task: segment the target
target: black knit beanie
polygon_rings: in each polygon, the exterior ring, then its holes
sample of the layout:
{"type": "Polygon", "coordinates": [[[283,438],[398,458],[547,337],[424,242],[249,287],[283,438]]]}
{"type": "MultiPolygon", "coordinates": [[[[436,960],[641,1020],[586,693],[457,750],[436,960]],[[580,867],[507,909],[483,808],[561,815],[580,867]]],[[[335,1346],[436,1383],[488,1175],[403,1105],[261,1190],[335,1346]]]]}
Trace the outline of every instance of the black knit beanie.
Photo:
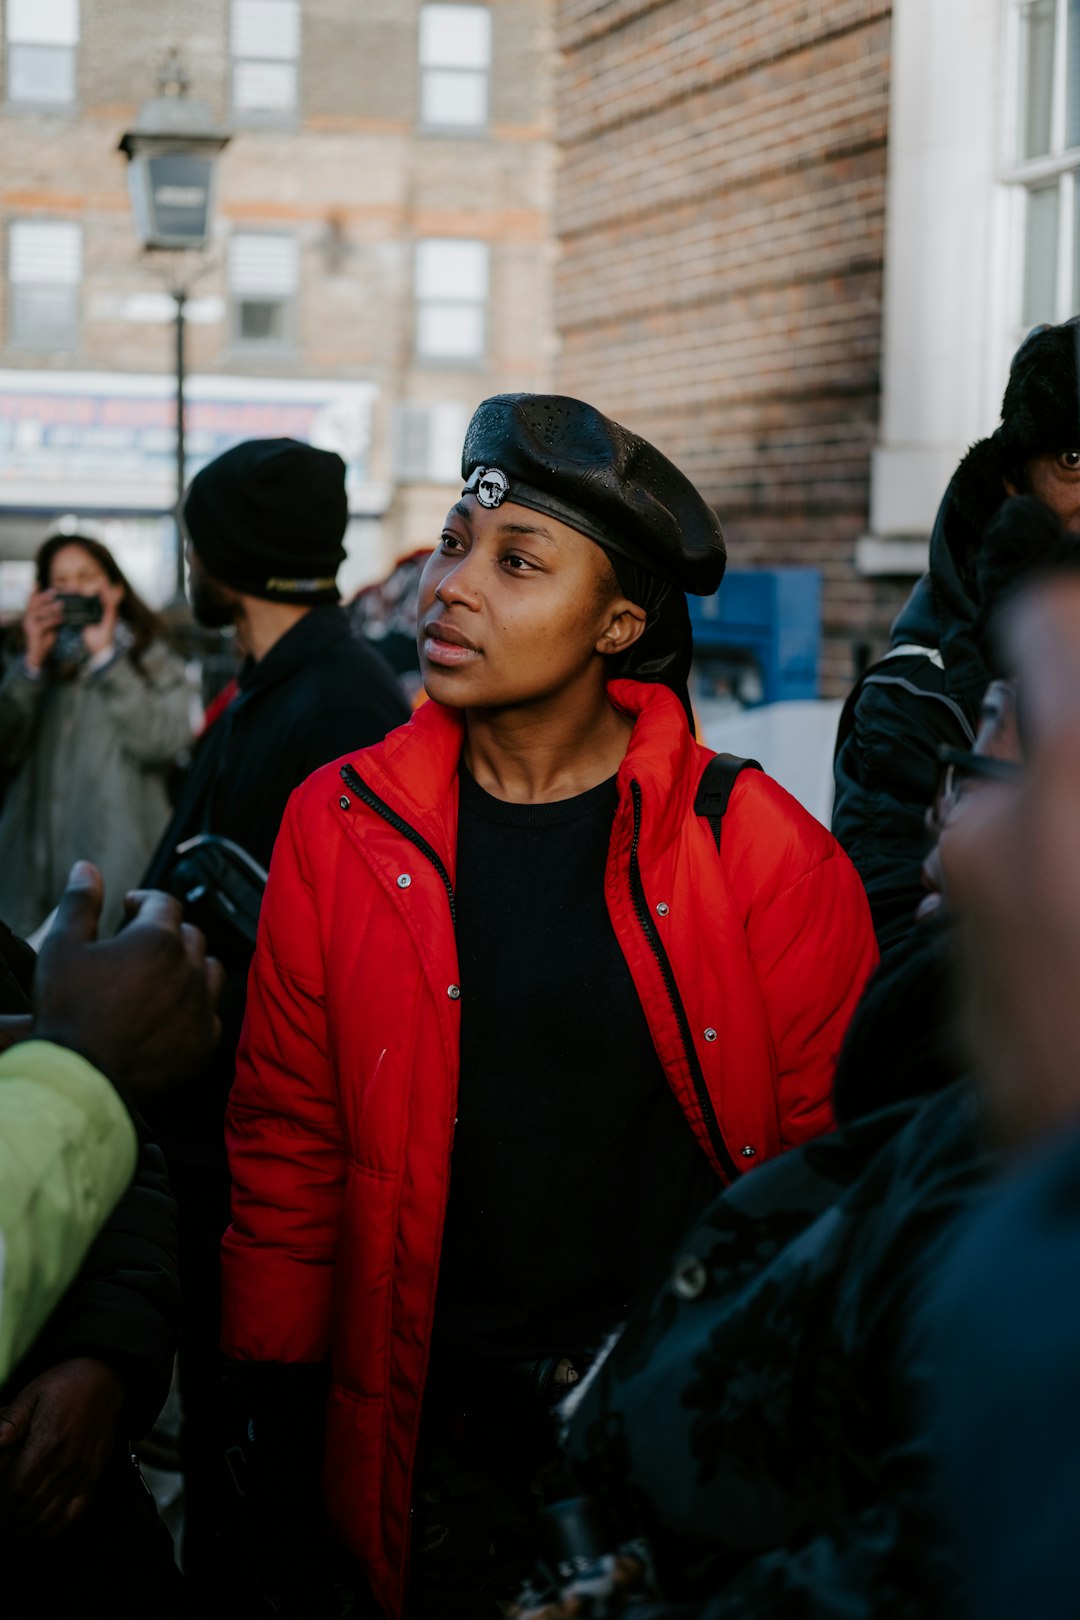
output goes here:
{"type": "Polygon", "coordinates": [[[1061,324],[1035,327],[1013,357],[1002,407],[1002,424],[993,436],[1001,448],[1004,475],[1019,486],[1024,462],[1033,456],[1080,448],[1080,368],[1078,364],[1078,343],[1080,339],[1080,316],[1061,324]]]}
{"type": "Polygon", "coordinates": [[[244,594],[287,603],[310,605],[338,601],[336,573],[345,556],[343,539],[348,519],[344,461],[336,454],[287,438],[248,441],[233,447],[202,469],[190,484],[183,505],[183,523],[201,563],[212,577],[244,594]]]}

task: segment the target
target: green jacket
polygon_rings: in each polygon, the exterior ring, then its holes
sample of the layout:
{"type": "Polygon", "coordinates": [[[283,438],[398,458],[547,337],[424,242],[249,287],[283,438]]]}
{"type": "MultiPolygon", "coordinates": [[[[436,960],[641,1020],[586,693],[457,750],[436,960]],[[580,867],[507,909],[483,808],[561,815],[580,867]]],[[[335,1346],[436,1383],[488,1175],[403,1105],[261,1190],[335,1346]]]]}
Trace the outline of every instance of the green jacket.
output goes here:
{"type": "Polygon", "coordinates": [[[121,921],[124,892],[138,884],[169,816],[164,773],[191,741],[190,690],[183,662],[162,643],[153,643],[144,655],[142,673],[125,653],[100,670],[61,680],[47,671],[35,680],[19,660],[9,668],[0,682],[0,765],[15,771],[0,816],[0,913],[16,935],[31,936],[56,905],[74,860],[89,859],[102,870],[106,899],[101,934],[110,934],[121,921]]]}
{"type": "Polygon", "coordinates": [[[74,1277],[90,1245],[132,1177],[137,1157],[136,1132],[125,1107],[111,1084],[85,1060],[69,1050],[42,1042],[25,1042],[0,1055],[0,1386],[30,1345],[74,1277]]]}

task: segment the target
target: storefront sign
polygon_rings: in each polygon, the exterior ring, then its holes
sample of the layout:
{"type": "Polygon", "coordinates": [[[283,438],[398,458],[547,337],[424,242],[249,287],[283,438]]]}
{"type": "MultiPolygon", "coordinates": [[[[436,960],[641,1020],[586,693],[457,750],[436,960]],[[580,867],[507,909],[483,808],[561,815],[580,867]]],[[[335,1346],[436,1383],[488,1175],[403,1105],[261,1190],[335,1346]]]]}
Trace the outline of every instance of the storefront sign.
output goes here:
{"type": "MultiPolygon", "coordinates": [[[[175,403],[173,379],[158,375],[0,370],[0,511],[166,514],[175,503],[175,403]]],[[[347,463],[350,510],[358,514],[381,511],[386,495],[369,480],[373,406],[378,392],[375,383],[195,375],[188,381],[186,415],[187,478],[231,445],[248,438],[293,437],[339,453],[347,463]]]]}

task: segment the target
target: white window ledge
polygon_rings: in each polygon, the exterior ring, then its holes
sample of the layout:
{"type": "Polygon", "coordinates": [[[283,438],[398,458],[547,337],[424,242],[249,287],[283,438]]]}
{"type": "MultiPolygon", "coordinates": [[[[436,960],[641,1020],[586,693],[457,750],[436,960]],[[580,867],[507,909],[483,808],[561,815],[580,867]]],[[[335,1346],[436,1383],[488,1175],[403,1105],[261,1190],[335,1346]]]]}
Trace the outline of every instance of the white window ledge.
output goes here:
{"type": "Polygon", "coordinates": [[[857,574],[866,577],[917,577],[927,570],[929,553],[929,540],[925,538],[883,538],[873,534],[866,534],[856,542],[855,563],[857,574]]]}

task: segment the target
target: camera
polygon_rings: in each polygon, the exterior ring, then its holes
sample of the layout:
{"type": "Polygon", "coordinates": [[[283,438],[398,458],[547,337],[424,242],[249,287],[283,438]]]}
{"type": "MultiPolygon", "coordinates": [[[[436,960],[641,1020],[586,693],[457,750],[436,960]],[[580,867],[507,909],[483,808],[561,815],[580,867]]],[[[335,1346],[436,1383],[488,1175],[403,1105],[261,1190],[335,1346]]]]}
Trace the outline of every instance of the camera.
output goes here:
{"type": "Polygon", "coordinates": [[[56,599],[60,606],[62,615],[61,622],[63,626],[79,630],[102,621],[104,610],[100,596],[74,593],[58,593],[56,599]]]}

